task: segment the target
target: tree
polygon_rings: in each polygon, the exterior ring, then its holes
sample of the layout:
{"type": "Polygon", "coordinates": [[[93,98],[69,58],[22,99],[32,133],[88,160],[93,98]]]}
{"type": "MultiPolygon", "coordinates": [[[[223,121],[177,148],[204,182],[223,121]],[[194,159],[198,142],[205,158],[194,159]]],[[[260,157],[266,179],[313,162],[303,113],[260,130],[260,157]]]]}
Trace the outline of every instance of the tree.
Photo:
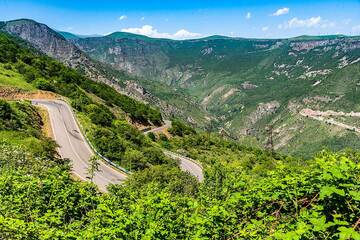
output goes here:
{"type": "Polygon", "coordinates": [[[175,119],[173,120],[172,121],[172,126],[169,130],[169,132],[173,135],[182,136],[187,135],[191,135],[196,133],[196,131],[192,128],[181,121],[182,120],[175,119]]]}
{"type": "Polygon", "coordinates": [[[154,133],[152,132],[150,132],[147,134],[149,138],[153,141],[157,140],[156,139],[156,137],[154,133]]]}
{"type": "Polygon", "coordinates": [[[95,176],[96,172],[100,172],[100,168],[99,170],[100,164],[99,159],[97,155],[92,156],[89,160],[89,166],[87,170],[88,175],[88,179],[89,178],[92,183],[95,176]]]}

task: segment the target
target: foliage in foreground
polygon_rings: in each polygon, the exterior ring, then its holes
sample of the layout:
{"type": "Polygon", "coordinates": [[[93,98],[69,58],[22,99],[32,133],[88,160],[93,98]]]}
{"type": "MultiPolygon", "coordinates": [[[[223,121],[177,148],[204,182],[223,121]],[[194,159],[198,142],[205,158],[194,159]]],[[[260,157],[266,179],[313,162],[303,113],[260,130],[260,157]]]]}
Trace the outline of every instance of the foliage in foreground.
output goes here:
{"type": "Polygon", "coordinates": [[[306,164],[291,166],[285,162],[279,161],[274,168],[255,179],[251,171],[238,168],[232,168],[224,163],[219,163],[207,169],[205,182],[198,185],[195,179],[174,167],[157,166],[133,175],[124,185],[112,186],[109,194],[99,195],[92,184],[75,182],[70,178],[68,165],[66,161],[44,157],[40,158],[11,146],[2,144],[0,154],[0,239],[113,239],[117,238],[128,239],[260,239],[268,238],[277,239],[359,239],[360,194],[360,179],[359,155],[353,152],[343,153],[335,153],[323,152],[306,164]]]}
{"type": "MultiPolygon", "coordinates": [[[[175,164],[152,165],[147,168],[132,175],[125,184],[111,186],[108,194],[100,195],[93,184],[74,181],[71,177],[69,161],[53,157],[54,146],[41,136],[39,124],[30,124],[36,117],[31,110],[27,116],[24,110],[34,108],[28,103],[10,103],[11,114],[1,120],[16,119],[22,115],[22,122],[18,127],[0,132],[17,132],[38,138],[38,145],[48,146],[36,150],[7,141],[0,143],[0,239],[7,239],[258,239],[359,239],[360,221],[360,174],[359,153],[350,151],[341,153],[324,152],[305,162],[298,159],[279,156],[256,149],[249,148],[205,134],[197,134],[171,140],[170,147],[181,147],[202,162],[205,168],[205,181],[199,185],[194,177],[181,171],[175,164]]],[[[151,152],[148,157],[152,162],[157,160],[151,152]]],[[[6,102],[2,102],[0,106],[9,110],[6,102]]],[[[129,131],[128,136],[137,137],[129,131]]]]}

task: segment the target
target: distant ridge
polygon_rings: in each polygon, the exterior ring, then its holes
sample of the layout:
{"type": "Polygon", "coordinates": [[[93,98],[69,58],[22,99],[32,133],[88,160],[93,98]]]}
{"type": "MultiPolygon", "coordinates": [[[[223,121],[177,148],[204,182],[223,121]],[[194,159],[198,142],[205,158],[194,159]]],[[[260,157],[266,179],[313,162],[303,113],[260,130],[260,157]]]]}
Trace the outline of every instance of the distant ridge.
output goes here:
{"type": "Polygon", "coordinates": [[[126,32],[114,32],[110,34],[105,36],[105,37],[109,37],[113,39],[124,39],[141,40],[146,41],[163,40],[170,40],[172,39],[158,38],[154,38],[139,34],[130,33],[126,32]]]}
{"type": "Polygon", "coordinates": [[[83,38],[97,37],[101,37],[103,36],[95,34],[91,35],[81,35],[68,32],[64,31],[56,31],[66,39],[69,40],[83,38]]]}
{"type": "Polygon", "coordinates": [[[351,37],[346,35],[340,34],[335,34],[333,35],[318,35],[320,36],[312,35],[303,35],[291,38],[288,39],[295,40],[316,40],[331,39],[344,38],[351,37]]]}
{"type": "Polygon", "coordinates": [[[209,36],[197,39],[195,40],[211,40],[226,39],[238,39],[235,37],[226,36],[220,35],[213,35],[209,36]]]}

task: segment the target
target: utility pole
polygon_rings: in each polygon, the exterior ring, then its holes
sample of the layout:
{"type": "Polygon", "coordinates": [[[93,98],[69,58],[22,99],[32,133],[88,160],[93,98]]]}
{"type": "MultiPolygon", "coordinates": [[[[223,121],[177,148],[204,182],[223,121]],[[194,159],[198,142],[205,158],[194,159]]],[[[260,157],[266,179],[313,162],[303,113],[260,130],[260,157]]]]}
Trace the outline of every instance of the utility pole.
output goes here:
{"type": "Polygon", "coordinates": [[[274,152],[273,137],[273,126],[271,125],[267,125],[265,128],[267,135],[267,141],[265,147],[272,152],[274,152]]]}

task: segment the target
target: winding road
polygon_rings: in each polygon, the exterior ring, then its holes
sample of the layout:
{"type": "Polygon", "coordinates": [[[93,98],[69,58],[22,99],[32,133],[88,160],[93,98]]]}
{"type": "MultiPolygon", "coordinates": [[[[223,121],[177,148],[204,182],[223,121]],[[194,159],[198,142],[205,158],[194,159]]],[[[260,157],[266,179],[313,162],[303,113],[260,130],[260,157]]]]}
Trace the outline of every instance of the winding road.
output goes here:
{"type": "Polygon", "coordinates": [[[158,133],[163,131],[169,128],[171,128],[172,124],[171,126],[171,121],[165,120],[164,122],[166,123],[162,126],[148,130],[143,133],[146,134],[147,134],[151,132],[154,133],[158,133]]]}
{"type": "MultiPolygon", "coordinates": [[[[72,172],[80,179],[84,181],[89,181],[87,172],[89,165],[89,159],[95,154],[85,139],[81,132],[74,115],[70,107],[66,102],[58,100],[54,100],[32,99],[32,103],[46,108],[48,110],[54,139],[59,146],[58,151],[61,157],[70,159],[72,163],[72,172]]],[[[103,161],[99,161],[100,165],[99,170],[101,171],[96,172],[93,182],[98,186],[101,191],[106,192],[106,187],[110,184],[114,184],[122,182],[127,178],[127,174],[110,166],[103,161]]],[[[203,174],[201,166],[193,160],[175,153],[165,150],[164,149],[164,154],[174,159],[179,160],[179,164],[181,169],[188,172],[197,178],[200,182],[203,181],[203,174]]]]}
{"type": "Polygon", "coordinates": [[[201,165],[192,159],[167,150],[163,150],[164,154],[169,157],[171,158],[179,161],[179,165],[182,170],[186,172],[188,172],[194,176],[201,182],[204,180],[203,171],[201,165]]]}
{"type": "MultiPolygon", "coordinates": [[[[80,180],[89,181],[87,172],[90,157],[94,155],[92,150],[83,136],[75,119],[72,111],[68,105],[65,102],[57,100],[32,100],[32,104],[43,106],[48,110],[50,118],[53,133],[55,140],[59,146],[58,148],[58,152],[62,158],[67,158],[71,160],[72,164],[72,171],[80,180]]],[[[102,161],[100,161],[99,171],[95,175],[93,181],[99,188],[101,191],[105,192],[107,186],[111,183],[118,183],[125,180],[127,176],[126,174],[114,169],[102,161]]]]}
{"type": "Polygon", "coordinates": [[[340,127],[341,128],[358,133],[360,133],[360,128],[354,126],[339,122],[330,117],[337,116],[356,117],[360,117],[360,112],[353,112],[347,113],[341,112],[337,112],[329,110],[324,112],[322,111],[316,111],[309,109],[304,109],[300,111],[300,115],[311,118],[318,121],[324,122],[324,123],[340,127]],[[326,116],[327,117],[329,118],[327,120],[326,116]]]}

